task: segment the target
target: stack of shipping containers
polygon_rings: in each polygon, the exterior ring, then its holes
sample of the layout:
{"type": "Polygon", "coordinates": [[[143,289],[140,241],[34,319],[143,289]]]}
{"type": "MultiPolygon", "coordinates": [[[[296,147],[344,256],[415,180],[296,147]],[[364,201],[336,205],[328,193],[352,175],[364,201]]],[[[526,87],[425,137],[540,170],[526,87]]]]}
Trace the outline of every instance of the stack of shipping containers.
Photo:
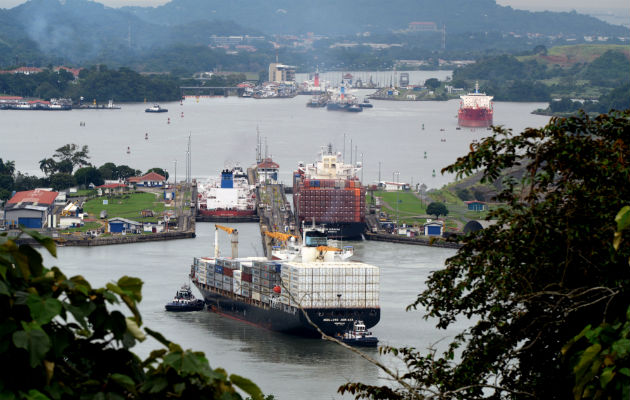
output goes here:
{"type": "Polygon", "coordinates": [[[379,295],[380,273],[378,267],[358,262],[340,262],[329,265],[320,262],[302,263],[288,262],[280,263],[273,261],[240,261],[221,259],[214,260],[207,258],[194,258],[195,280],[209,287],[228,292],[240,297],[270,304],[272,296],[278,298],[283,305],[307,308],[379,308],[379,295]]]}
{"type": "Polygon", "coordinates": [[[299,193],[299,199],[296,205],[301,220],[311,220],[315,218],[316,222],[365,222],[365,187],[362,187],[358,180],[325,180],[305,179],[297,182],[297,193],[299,193]]]}
{"type": "Polygon", "coordinates": [[[318,262],[308,263],[289,263],[282,264],[282,293],[280,300],[284,305],[299,306],[306,308],[375,308],[379,306],[379,293],[380,273],[378,267],[366,264],[354,262],[346,262],[327,265],[318,262]],[[292,296],[285,290],[289,289],[292,296]]]}
{"type": "Polygon", "coordinates": [[[281,268],[279,263],[272,261],[216,259],[196,257],[194,261],[194,279],[208,287],[230,292],[238,296],[270,304],[270,297],[275,287],[280,285],[280,274],[281,268]]]}

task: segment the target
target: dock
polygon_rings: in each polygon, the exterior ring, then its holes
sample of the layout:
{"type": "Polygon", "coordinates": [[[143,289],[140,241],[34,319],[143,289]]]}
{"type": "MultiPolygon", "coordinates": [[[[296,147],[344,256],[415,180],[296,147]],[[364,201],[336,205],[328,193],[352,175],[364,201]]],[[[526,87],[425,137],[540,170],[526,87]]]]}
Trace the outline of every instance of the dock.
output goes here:
{"type": "MultiPolygon", "coordinates": [[[[257,213],[259,219],[259,223],[263,248],[265,256],[270,256],[273,244],[273,239],[265,234],[265,232],[278,232],[299,235],[296,228],[295,219],[291,206],[286,197],[286,189],[283,184],[271,180],[267,180],[260,183],[256,189],[257,213]]],[[[248,176],[251,182],[260,182],[254,169],[250,168],[248,171],[248,176]]]]}

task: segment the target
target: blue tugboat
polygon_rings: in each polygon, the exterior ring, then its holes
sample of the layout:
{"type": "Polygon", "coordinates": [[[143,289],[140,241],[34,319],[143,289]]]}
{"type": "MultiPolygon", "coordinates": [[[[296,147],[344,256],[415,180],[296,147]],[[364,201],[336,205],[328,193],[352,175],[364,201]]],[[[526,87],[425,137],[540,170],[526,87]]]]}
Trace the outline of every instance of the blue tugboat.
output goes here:
{"type": "Polygon", "coordinates": [[[343,333],[343,335],[339,334],[337,338],[344,343],[351,346],[362,347],[377,347],[378,343],[378,337],[373,336],[371,332],[366,330],[366,325],[362,322],[364,321],[356,320],[353,323],[353,328],[343,333]]]}
{"type": "Polygon", "coordinates": [[[196,299],[192,293],[189,285],[183,285],[181,289],[178,290],[173,300],[165,305],[166,311],[182,312],[193,311],[198,311],[203,310],[205,306],[205,302],[200,299],[196,299]]]}

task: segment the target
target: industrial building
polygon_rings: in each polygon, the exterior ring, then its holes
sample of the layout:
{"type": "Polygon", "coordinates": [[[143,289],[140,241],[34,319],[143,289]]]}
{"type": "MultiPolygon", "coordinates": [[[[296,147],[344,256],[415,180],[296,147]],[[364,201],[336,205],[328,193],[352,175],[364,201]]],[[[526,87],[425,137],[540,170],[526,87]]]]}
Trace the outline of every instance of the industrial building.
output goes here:
{"type": "Polygon", "coordinates": [[[124,218],[116,217],[108,220],[108,231],[111,233],[141,233],[143,229],[143,224],[139,222],[130,220],[124,218]]]}
{"type": "Polygon", "coordinates": [[[271,63],[269,66],[269,82],[295,82],[295,73],[296,67],[277,63],[271,63]]]}
{"type": "Polygon", "coordinates": [[[58,193],[53,191],[38,189],[33,190],[18,192],[5,204],[5,221],[7,225],[14,227],[21,225],[27,228],[38,229],[48,226],[54,226],[53,217],[52,213],[54,208],[54,203],[58,193]]]}

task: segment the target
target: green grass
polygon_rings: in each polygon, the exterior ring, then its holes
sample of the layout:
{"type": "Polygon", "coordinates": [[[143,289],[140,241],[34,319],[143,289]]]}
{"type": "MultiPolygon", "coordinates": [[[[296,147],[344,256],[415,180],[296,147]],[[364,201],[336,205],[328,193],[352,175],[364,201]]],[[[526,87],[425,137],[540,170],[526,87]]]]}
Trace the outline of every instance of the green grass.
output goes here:
{"type": "Polygon", "coordinates": [[[462,200],[458,198],[455,194],[446,189],[441,189],[437,190],[434,190],[429,193],[430,198],[434,201],[443,203],[448,206],[451,205],[461,205],[463,204],[462,200]]]}
{"type": "Polygon", "coordinates": [[[596,44],[580,44],[576,45],[555,46],[548,49],[546,56],[538,54],[534,55],[515,57],[520,61],[525,61],[535,59],[543,64],[556,65],[572,65],[576,63],[587,63],[591,62],[609,50],[623,51],[628,57],[630,54],[630,46],[626,45],[596,44]]]}
{"type": "Polygon", "coordinates": [[[97,222],[86,222],[83,227],[70,228],[62,230],[62,232],[85,232],[91,230],[95,230],[101,227],[101,226],[102,225],[97,222]]]}
{"type": "Polygon", "coordinates": [[[88,197],[94,195],[96,195],[97,191],[94,189],[85,189],[81,190],[77,190],[77,192],[75,193],[69,193],[68,192],[67,197],[88,197]]]}
{"type": "Polygon", "coordinates": [[[155,222],[159,216],[165,209],[161,196],[157,196],[151,193],[136,193],[114,197],[101,197],[87,201],[84,206],[84,211],[94,218],[99,218],[101,210],[106,210],[108,215],[107,218],[120,217],[142,222],[155,222]],[[141,211],[147,209],[153,210],[155,217],[149,217],[145,218],[141,217],[141,211]],[[104,205],[102,200],[108,200],[109,204],[104,205]]]}
{"type": "Polygon", "coordinates": [[[416,222],[419,218],[411,218],[409,217],[423,215],[426,213],[426,205],[411,192],[388,192],[381,191],[373,193],[376,196],[382,198],[383,202],[387,203],[391,208],[382,207],[384,211],[389,214],[391,218],[397,218],[400,220],[411,223],[416,222]],[[398,199],[398,208],[396,205],[398,199]],[[396,210],[398,210],[398,215],[396,214],[396,210]]]}

